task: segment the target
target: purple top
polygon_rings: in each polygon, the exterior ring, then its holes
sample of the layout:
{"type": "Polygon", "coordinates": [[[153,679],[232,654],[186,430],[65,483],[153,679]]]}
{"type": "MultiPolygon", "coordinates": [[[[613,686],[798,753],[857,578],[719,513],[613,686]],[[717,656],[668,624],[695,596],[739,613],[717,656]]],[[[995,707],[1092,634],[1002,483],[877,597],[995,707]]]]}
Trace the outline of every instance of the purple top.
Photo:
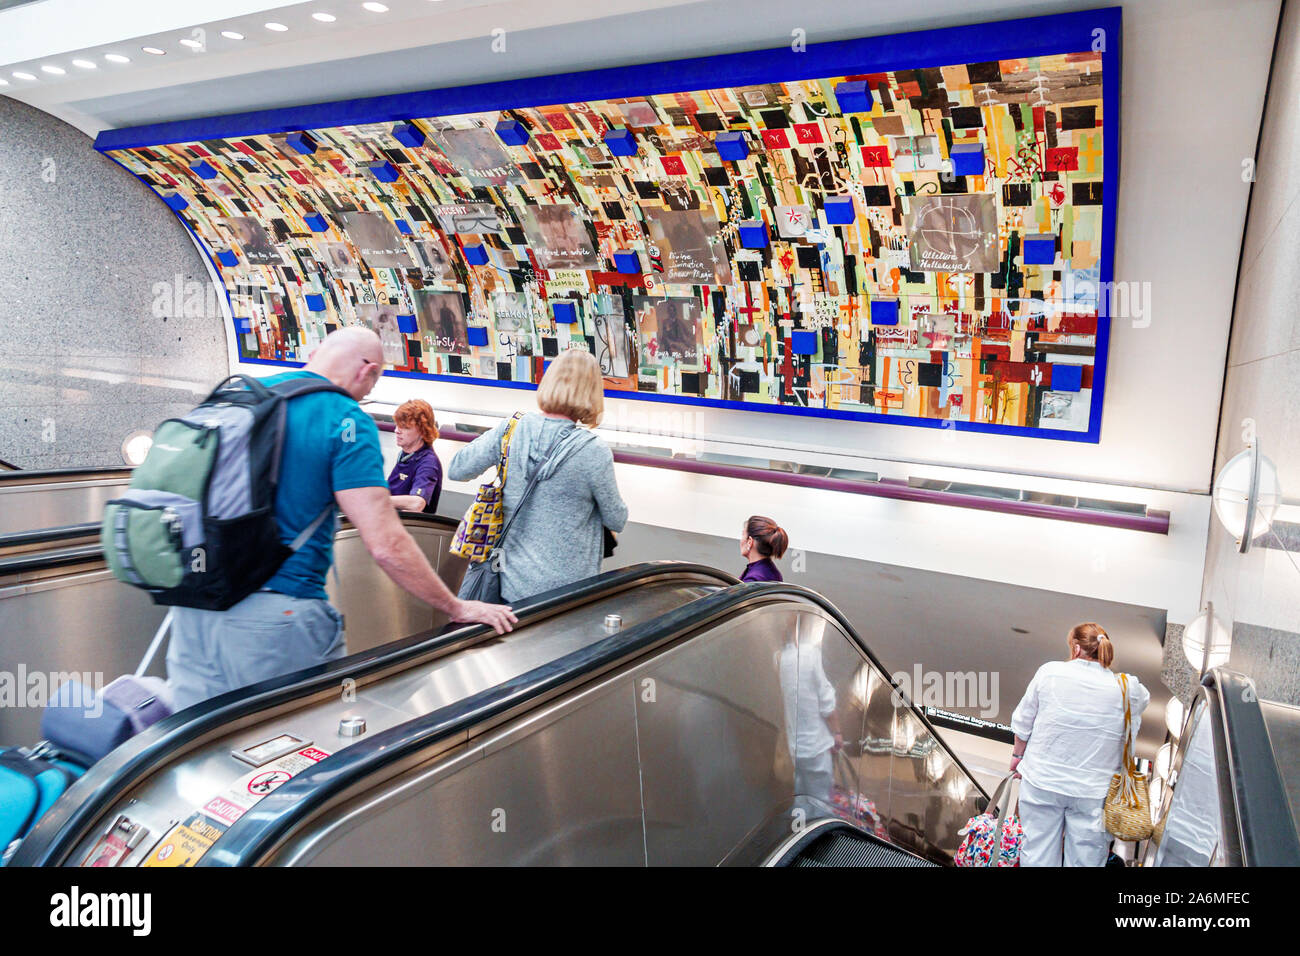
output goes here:
{"type": "Polygon", "coordinates": [[[769,556],[749,564],[740,577],[741,582],[782,582],[783,578],[779,570],[769,556]]]}
{"type": "Polygon", "coordinates": [[[388,484],[391,495],[418,495],[426,500],[425,513],[435,513],[442,485],[442,470],[440,461],[431,446],[427,444],[414,452],[400,454],[388,478],[388,484]]]}

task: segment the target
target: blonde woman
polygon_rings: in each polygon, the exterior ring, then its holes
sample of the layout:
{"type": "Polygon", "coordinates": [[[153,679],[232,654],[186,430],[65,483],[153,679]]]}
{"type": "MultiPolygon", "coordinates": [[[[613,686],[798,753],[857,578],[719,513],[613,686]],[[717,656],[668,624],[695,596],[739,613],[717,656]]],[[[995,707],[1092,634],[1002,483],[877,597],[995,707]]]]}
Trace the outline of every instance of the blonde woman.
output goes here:
{"type": "MultiPolygon", "coordinates": [[[[1120,684],[1110,669],[1114,654],[1112,643],[1100,624],[1086,623],[1074,626],[1067,638],[1068,660],[1046,662],[1037,671],[1011,718],[1015,737],[1010,769],[1020,775],[1019,815],[1025,836],[1019,860],[1022,866],[1104,866],[1111,838],[1104,828],[1101,810],[1112,778],[1120,769],[1124,731],[1124,701],[1120,684]]],[[[1150,694],[1134,675],[1127,676],[1133,739],[1137,738],[1141,715],[1149,703],[1150,694]]]]}
{"type": "MultiPolygon", "coordinates": [[[[598,424],[604,410],[602,374],[597,359],[587,351],[569,350],[549,364],[536,395],[540,411],[522,416],[509,442],[507,479],[504,492],[505,520],[511,523],[501,549],[501,598],[510,603],[599,573],[603,551],[603,526],[617,532],[625,526],[628,512],[615,481],[612,453],[607,445],[587,429],[598,424]],[[514,515],[530,479],[538,480],[521,513],[514,515]]],[[[498,464],[501,440],[508,422],[503,422],[454,455],[446,473],[451,480],[468,482],[498,464]]]]}

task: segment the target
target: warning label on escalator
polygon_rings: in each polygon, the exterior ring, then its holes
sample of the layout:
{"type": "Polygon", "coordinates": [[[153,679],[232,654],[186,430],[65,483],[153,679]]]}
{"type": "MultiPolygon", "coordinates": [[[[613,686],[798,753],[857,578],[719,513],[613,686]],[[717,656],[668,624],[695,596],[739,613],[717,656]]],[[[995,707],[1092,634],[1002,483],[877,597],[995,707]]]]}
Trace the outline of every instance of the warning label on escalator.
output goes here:
{"type": "Polygon", "coordinates": [[[226,830],[225,826],[215,824],[202,813],[196,812],[183,822],[172,828],[141,864],[142,867],[186,867],[195,865],[226,830]]]}
{"type": "Polygon", "coordinates": [[[299,751],[284,756],[242,776],[220,794],[214,797],[183,822],[173,827],[143,862],[141,866],[193,866],[230,827],[262,799],[297,774],[324,759],[329,753],[312,746],[299,751]]]}

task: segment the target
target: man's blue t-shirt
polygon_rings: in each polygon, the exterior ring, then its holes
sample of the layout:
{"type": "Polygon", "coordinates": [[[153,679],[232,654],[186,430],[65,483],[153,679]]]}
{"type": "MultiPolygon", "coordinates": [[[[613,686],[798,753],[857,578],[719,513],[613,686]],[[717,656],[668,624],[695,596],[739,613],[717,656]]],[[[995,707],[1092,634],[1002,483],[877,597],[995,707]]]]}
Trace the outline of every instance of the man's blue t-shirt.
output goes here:
{"type": "MultiPolygon", "coordinates": [[[[363,487],[388,487],[376,425],[353,398],[329,391],[300,396],[289,401],[275,509],[281,540],[287,547],[334,499],[334,492],[363,487]]],[[[332,559],[335,522],[327,518],[312,536],[297,552],[290,556],[263,588],[296,597],[310,599],[326,599],[325,581],[332,559]]],[[[263,379],[269,385],[304,376],[324,377],[305,371],[292,371],[263,379]]]]}

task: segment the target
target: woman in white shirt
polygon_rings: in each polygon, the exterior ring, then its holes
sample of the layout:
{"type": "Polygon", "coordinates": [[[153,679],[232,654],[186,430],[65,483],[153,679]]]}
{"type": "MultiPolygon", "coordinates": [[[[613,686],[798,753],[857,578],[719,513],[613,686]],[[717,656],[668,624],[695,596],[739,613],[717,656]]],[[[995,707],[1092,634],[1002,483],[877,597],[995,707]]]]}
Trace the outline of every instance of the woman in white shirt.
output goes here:
{"type": "MultiPolygon", "coordinates": [[[[1047,662],[1039,668],[1011,717],[1015,740],[1010,768],[1022,777],[1018,808],[1024,835],[1020,858],[1021,866],[1103,866],[1111,839],[1102,822],[1103,803],[1113,775],[1119,771],[1124,733],[1124,710],[1121,686],[1109,669],[1115,652],[1107,635],[1097,623],[1083,623],[1073,628],[1068,636],[1069,660],[1047,662]]],[[[1151,695],[1135,677],[1128,677],[1133,739],[1151,695]]]]}

